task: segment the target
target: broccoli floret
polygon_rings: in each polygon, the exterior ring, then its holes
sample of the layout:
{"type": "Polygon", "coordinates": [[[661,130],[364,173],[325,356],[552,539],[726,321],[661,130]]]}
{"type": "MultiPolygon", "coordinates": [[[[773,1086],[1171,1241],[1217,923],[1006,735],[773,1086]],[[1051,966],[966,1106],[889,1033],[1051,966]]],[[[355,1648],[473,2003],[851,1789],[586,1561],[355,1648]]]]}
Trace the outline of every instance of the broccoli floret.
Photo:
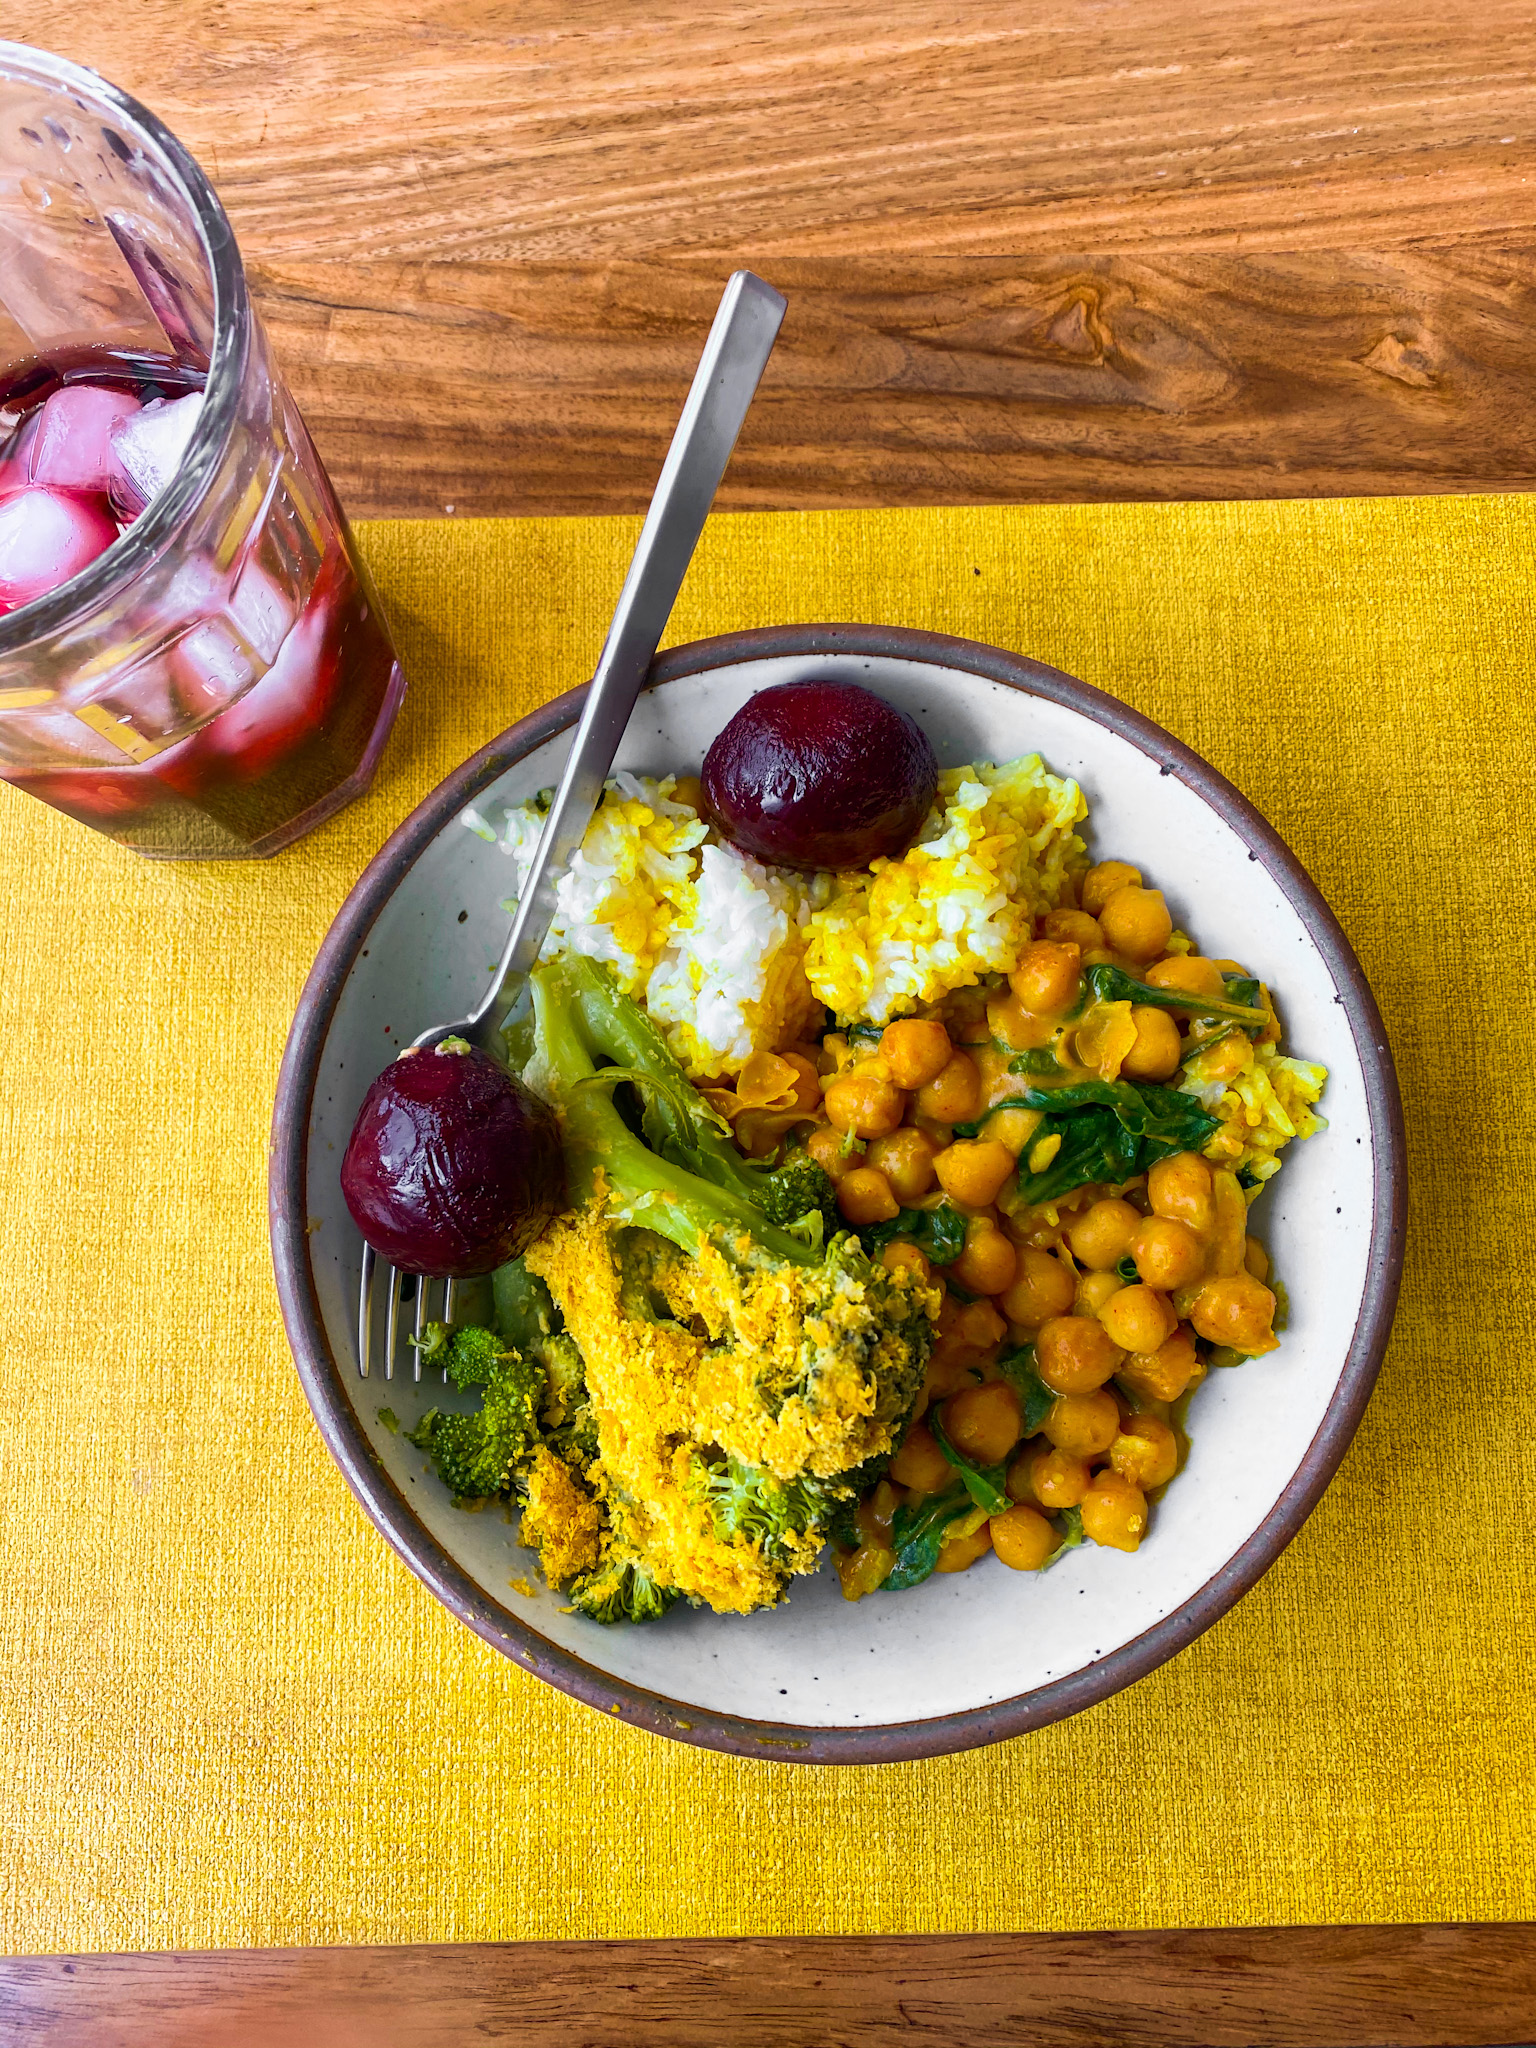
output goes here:
{"type": "Polygon", "coordinates": [[[545,1370],[547,1386],[540,1416],[544,1437],[556,1451],[582,1469],[598,1455],[597,1433],[590,1407],[584,1363],[578,1348],[566,1330],[544,1281],[530,1272],[519,1258],[496,1270],[492,1277],[496,1320],[501,1335],[509,1345],[538,1360],[545,1370]]]}
{"type": "Polygon", "coordinates": [[[820,1220],[820,1241],[828,1243],[845,1226],[837,1206],[834,1184],[824,1169],[805,1154],[793,1157],[781,1166],[761,1175],[757,1183],[757,1197],[769,1222],[801,1235],[807,1218],[820,1220]]]}
{"type": "Polygon", "coordinates": [[[622,1621],[642,1621],[660,1618],[678,1599],[677,1591],[660,1586],[652,1575],[635,1558],[610,1558],[576,1581],[571,1590],[571,1605],[579,1612],[600,1623],[610,1624],[622,1621]]]}
{"type": "MultiPolygon", "coordinates": [[[[680,1589],[726,1612],[773,1604],[789,1574],[812,1569],[834,1510],[867,1460],[889,1452],[918,1396],[933,1337],[934,1291],[905,1270],[887,1271],[840,1222],[826,1174],[803,1158],[770,1172],[745,1160],[648,1019],[595,962],[568,953],[532,973],[536,1052],[526,1077],[560,1112],[573,1214],[529,1253],[589,1362],[603,1412],[623,1418],[601,1444],[605,1488],[649,1500],[679,1487],[694,1511],[673,1514],[664,1565],[652,1560],[645,1541],[625,1542],[618,1553],[665,1591],[680,1589]],[[653,1436],[649,1422],[659,1397],[671,1419],[653,1436]],[[612,1262],[601,1286],[590,1281],[593,1256],[612,1262]],[[615,1105],[617,1089],[634,1089],[635,1104],[615,1105]]],[[[616,1604],[594,1591],[577,1601],[584,1612],[616,1604]]]]}
{"type": "Polygon", "coordinates": [[[783,1481],[766,1471],[729,1458],[717,1463],[699,1462],[698,1489],[711,1508],[716,1529],[723,1539],[757,1545],[773,1561],[786,1564],[805,1548],[806,1539],[819,1546],[842,1502],[846,1481],[835,1485],[806,1475],[783,1481]]]}
{"type": "Polygon", "coordinates": [[[432,1365],[445,1368],[452,1382],[461,1387],[484,1386],[496,1374],[508,1350],[495,1331],[472,1325],[450,1325],[439,1322],[428,1322],[418,1346],[422,1367],[432,1365]]]}
{"type": "Polygon", "coordinates": [[[477,1414],[459,1414],[430,1409],[406,1439],[429,1453],[440,1478],[456,1498],[487,1498],[511,1492],[519,1469],[526,1464],[537,1442],[537,1412],[545,1391],[545,1375],[540,1363],[504,1346],[496,1333],[477,1328],[429,1325],[422,1342],[422,1359],[445,1366],[458,1385],[482,1388],[482,1406],[477,1414]]]}

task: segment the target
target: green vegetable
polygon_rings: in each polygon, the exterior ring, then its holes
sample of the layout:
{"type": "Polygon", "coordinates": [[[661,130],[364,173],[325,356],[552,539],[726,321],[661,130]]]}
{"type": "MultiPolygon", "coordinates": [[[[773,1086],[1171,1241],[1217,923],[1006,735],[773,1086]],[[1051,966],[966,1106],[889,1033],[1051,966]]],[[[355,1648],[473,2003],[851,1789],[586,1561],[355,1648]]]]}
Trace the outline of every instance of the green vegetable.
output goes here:
{"type": "MultiPolygon", "coordinates": [[[[589,959],[570,953],[533,971],[534,1049],[527,1078],[560,1112],[572,1206],[592,1206],[601,1191],[604,1223],[620,1278],[621,1313],[639,1322],[671,1320],[665,1267],[716,1252],[746,1275],[772,1275],[779,1284],[784,1318],[771,1340],[733,1330],[738,1350],[752,1350],[752,1396],[772,1418],[798,1397],[812,1413],[851,1414],[866,1442],[884,1427],[896,1441],[920,1390],[934,1332],[919,1298],[903,1277],[886,1271],[838,1218],[831,1183],[815,1162],[800,1156],[771,1171],[744,1160],[645,1014],[589,959]],[[636,1091],[628,1118],[616,1103],[607,1077],[636,1091]]],[[[866,1468],[824,1476],[756,1470],[706,1448],[691,1473],[724,1540],[758,1547],[775,1565],[804,1552],[795,1535],[822,1536],[844,1496],[866,1482],[866,1468]]],[[[623,1540],[573,1591],[576,1608],[601,1620],[650,1618],[674,1592],[641,1544],[623,1540]]],[[[498,1276],[498,1316],[558,1373],[551,1347],[569,1340],[551,1324],[549,1299],[511,1269],[498,1276]]],[[[920,1220],[930,1240],[956,1225],[963,1244],[964,1221],[927,1220],[920,1220]]],[[[698,1282],[731,1313],[715,1280],[706,1272],[698,1282]]],[[[571,1394],[585,1404],[585,1390],[572,1371],[571,1394]]]]}
{"type": "Polygon", "coordinates": [[[1234,999],[1207,998],[1187,991],[1158,988],[1141,981],[1108,962],[1087,967],[1083,975],[1083,992],[1076,1014],[1080,1014],[1093,1002],[1107,1003],[1124,1001],[1139,1005],[1181,1010],[1195,1017],[1226,1020],[1253,1030],[1262,1029],[1269,1021],[1266,1011],[1234,999]]]}
{"type": "Polygon", "coordinates": [[[537,1412],[545,1391],[545,1373],[538,1361],[506,1347],[497,1333],[473,1326],[457,1327],[429,1323],[419,1347],[423,1364],[444,1365],[455,1385],[482,1389],[482,1407],[477,1414],[462,1414],[430,1409],[405,1439],[429,1453],[441,1479],[456,1498],[488,1498],[510,1493],[518,1473],[530,1458],[537,1439],[537,1412]]]}
{"type": "Polygon", "coordinates": [[[679,1597],[675,1590],[662,1587],[637,1559],[611,1557],[577,1580],[571,1588],[571,1603],[577,1612],[605,1625],[623,1621],[642,1621],[661,1618],[679,1597]]]}
{"type": "Polygon", "coordinates": [[[1027,1345],[998,1357],[998,1368],[1003,1377],[1014,1389],[1020,1399],[1024,1436],[1032,1436],[1039,1433],[1059,1396],[1037,1375],[1034,1345],[1027,1345]]]}
{"type": "Polygon", "coordinates": [[[399,1420],[391,1408],[386,1406],[378,1409],[378,1419],[381,1425],[392,1434],[398,1434],[400,1430],[399,1420]]]}
{"type": "Polygon", "coordinates": [[[586,1384],[585,1364],[544,1283],[518,1259],[496,1270],[492,1277],[495,1321],[507,1344],[540,1362],[546,1375],[546,1389],[540,1417],[542,1431],[551,1448],[578,1469],[585,1469],[598,1454],[597,1433],[586,1384]]]}
{"type": "Polygon", "coordinates": [[[907,1590],[923,1582],[934,1573],[945,1535],[956,1522],[976,1511],[967,1488],[959,1484],[943,1493],[899,1507],[893,1521],[892,1544],[897,1562],[883,1584],[883,1590],[907,1590]]]}
{"type": "Polygon", "coordinates": [[[807,1475],[784,1481],[765,1471],[728,1458],[711,1464],[700,1460],[696,1467],[698,1490],[710,1507],[717,1532],[724,1541],[742,1541],[756,1545],[777,1562],[786,1562],[794,1550],[789,1537],[810,1535],[822,1541],[840,1506],[856,1506],[857,1490],[849,1474],[833,1484],[807,1475]]]}
{"type": "Polygon", "coordinates": [[[1031,1150],[1049,1135],[1061,1136],[1061,1148],[1040,1174],[1020,1174],[1017,1200],[1027,1207],[1054,1200],[1089,1181],[1124,1182],[1162,1158],[1186,1151],[1198,1151],[1221,1124],[1193,1096],[1161,1086],[1093,1078],[1056,1087],[1036,1086],[1025,1090],[1023,1105],[1046,1112],[1032,1140],[1031,1150]]]}
{"type": "Polygon", "coordinates": [[[1062,1532],[1063,1539],[1061,1547],[1046,1560],[1045,1569],[1058,1562],[1068,1551],[1081,1545],[1084,1540],[1081,1507],[1072,1507],[1062,1511],[1056,1525],[1062,1532]]]}
{"type": "Polygon", "coordinates": [[[872,1256],[893,1240],[898,1238],[915,1243],[935,1265],[946,1266],[959,1257],[965,1246],[966,1218],[947,1199],[930,1208],[901,1210],[896,1218],[860,1229],[858,1237],[872,1256]]]}
{"type": "Polygon", "coordinates": [[[1003,1486],[1007,1468],[1007,1461],[982,1469],[958,1451],[947,1436],[937,1410],[932,1410],[927,1417],[928,1425],[945,1459],[958,1472],[971,1500],[989,1516],[1004,1513],[1011,1504],[1003,1486]]]}
{"type": "Polygon", "coordinates": [[[1010,1060],[1008,1070],[1014,1073],[1039,1076],[1047,1076],[1067,1071],[1058,1061],[1052,1048],[1045,1046],[1028,1048],[1010,1060]]]}
{"type": "Polygon", "coordinates": [[[1114,1269],[1118,1277],[1130,1285],[1138,1284],[1140,1279],[1139,1270],[1133,1257],[1128,1254],[1118,1260],[1114,1269]]]}

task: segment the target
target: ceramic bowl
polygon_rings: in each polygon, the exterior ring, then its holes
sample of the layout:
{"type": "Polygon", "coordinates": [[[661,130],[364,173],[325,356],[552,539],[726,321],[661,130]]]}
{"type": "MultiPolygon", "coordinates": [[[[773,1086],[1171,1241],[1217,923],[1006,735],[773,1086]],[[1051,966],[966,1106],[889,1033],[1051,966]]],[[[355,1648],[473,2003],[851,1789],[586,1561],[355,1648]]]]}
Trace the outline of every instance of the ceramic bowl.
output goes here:
{"type": "Polygon", "coordinates": [[[1277,1354],[1210,1378],[1193,1399],[1189,1465],[1156,1508],[1152,1532],[1135,1556],[1083,1545],[1042,1574],[1011,1574],[994,1559],[906,1592],[844,1603],[831,1567],[796,1583],[781,1608],[743,1619],[679,1607],[658,1624],[605,1628],[562,1609],[502,1514],[457,1512],[418,1452],[379,1420],[386,1403],[407,1428],[431,1391],[357,1375],[354,1324],[361,1244],[340,1197],[337,1165],[365,1089],[393,1051],[427,1026],[470,1009],[504,938],[511,863],[459,821],[470,802],[489,815],[557,780],[584,693],[571,692],[517,725],[450,776],[395,833],[354,888],[325,941],[300,1001],[282,1068],[275,1118],[270,1217],[283,1314],[306,1393],[327,1443],[376,1528],[455,1614],[522,1666],[595,1707],[671,1737],[741,1754],[820,1762],[872,1762],[941,1754],[1027,1731],[1105,1699],[1183,1648],[1250,1588],[1298,1530],[1336,1469],[1363,1412],[1387,1339],[1398,1282],[1404,1215],[1403,1143],[1394,1071],[1376,1007],[1345,936],[1296,858],[1236,790],[1174,738],[1110,698],[1046,666],[974,643],[918,632],[841,625],[771,629],[686,645],[663,656],[631,722],[617,765],[637,771],[697,770],[709,741],[754,690],[809,675],[852,677],[909,709],[929,731],[942,765],[1038,752],[1088,794],[1094,847],[1141,863],[1209,955],[1239,957],[1279,991],[1289,1048],[1328,1065],[1327,1131],[1293,1148],[1254,1216],[1290,1292],[1291,1322],[1277,1354]]]}

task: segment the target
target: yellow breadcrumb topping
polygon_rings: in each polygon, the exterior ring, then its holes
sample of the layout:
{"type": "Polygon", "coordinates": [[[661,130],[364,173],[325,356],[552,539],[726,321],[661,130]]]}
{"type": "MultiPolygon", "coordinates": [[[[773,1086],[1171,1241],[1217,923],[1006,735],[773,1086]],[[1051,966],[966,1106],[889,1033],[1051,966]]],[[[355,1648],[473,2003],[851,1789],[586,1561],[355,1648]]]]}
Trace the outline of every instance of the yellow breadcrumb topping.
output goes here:
{"type": "Polygon", "coordinates": [[[550,1585],[560,1586],[594,1566],[599,1559],[604,1520],[601,1508],[581,1484],[567,1464],[543,1446],[538,1447],[526,1479],[527,1498],[521,1517],[521,1542],[539,1551],[541,1568],[550,1585]]]}

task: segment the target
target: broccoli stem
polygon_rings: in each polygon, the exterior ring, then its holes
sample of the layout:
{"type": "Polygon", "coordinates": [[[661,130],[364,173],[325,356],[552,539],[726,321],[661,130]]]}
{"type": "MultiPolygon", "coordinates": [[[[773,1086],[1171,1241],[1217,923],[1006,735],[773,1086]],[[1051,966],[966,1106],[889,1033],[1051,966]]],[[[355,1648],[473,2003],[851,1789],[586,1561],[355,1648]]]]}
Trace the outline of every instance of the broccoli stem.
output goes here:
{"type": "MultiPolygon", "coordinates": [[[[694,1257],[709,1240],[720,1240],[727,1251],[744,1232],[755,1246],[790,1264],[819,1264],[820,1254],[770,1222],[743,1186],[738,1162],[729,1186],[706,1180],[661,1154],[631,1132],[604,1089],[577,1085],[598,1073],[597,1055],[652,1074],[670,1088],[692,1088],[659,1036],[633,1005],[622,1004],[596,965],[580,956],[567,955],[535,970],[531,978],[539,1048],[563,1118],[570,1192],[579,1203],[593,1199],[601,1172],[610,1190],[608,1213],[613,1220],[652,1230],[694,1257]]],[[[659,1089],[646,1103],[647,1125],[685,1150],[726,1157],[727,1143],[703,1123],[685,1133],[676,1108],[659,1089]]]]}

